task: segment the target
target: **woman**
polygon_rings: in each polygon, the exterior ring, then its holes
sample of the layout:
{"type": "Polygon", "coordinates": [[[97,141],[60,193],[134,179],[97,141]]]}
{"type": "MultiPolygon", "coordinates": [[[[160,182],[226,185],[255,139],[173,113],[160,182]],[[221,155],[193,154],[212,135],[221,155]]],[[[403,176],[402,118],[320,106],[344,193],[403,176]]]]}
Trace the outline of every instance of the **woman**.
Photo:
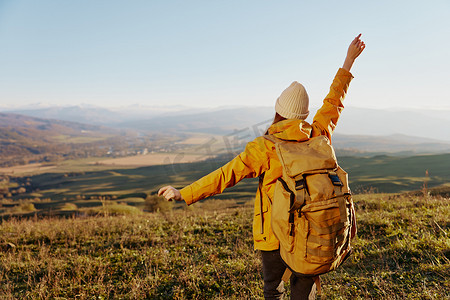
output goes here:
{"type": "MultiPolygon", "coordinates": [[[[185,201],[189,206],[197,201],[222,192],[225,188],[233,186],[244,178],[252,178],[260,176],[262,183],[256,194],[253,225],[254,248],[261,251],[262,257],[264,284],[264,295],[266,299],[281,299],[284,294],[284,285],[281,279],[286,268],[279,255],[279,243],[271,228],[271,203],[276,200],[273,196],[276,181],[282,174],[282,168],[277,156],[273,143],[261,136],[247,144],[245,150],[225,165],[182,189],[178,190],[170,186],[162,187],[157,194],[169,200],[185,201]]],[[[353,77],[350,70],[355,60],[364,50],[365,46],[360,33],[350,44],[343,66],[338,71],[334,79],[329,92],[323,103],[322,107],[318,110],[311,124],[305,121],[309,113],[309,100],[308,95],[303,85],[295,81],[282,92],[275,105],[276,112],[273,123],[268,129],[268,133],[283,140],[305,141],[312,137],[325,135],[330,139],[343,108],[343,100],[347,91],[349,84],[353,77]]],[[[315,290],[314,281],[311,277],[291,276],[291,299],[315,299],[315,290]]]]}

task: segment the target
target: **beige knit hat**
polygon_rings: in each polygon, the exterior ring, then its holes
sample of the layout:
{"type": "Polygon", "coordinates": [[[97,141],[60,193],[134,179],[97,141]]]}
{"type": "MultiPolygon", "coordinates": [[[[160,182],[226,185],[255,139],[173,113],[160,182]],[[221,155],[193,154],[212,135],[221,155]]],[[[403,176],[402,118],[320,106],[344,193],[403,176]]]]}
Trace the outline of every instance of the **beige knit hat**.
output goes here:
{"type": "Polygon", "coordinates": [[[290,86],[283,91],[279,97],[276,102],[275,109],[278,114],[287,119],[299,119],[303,120],[306,119],[309,113],[308,106],[309,108],[309,98],[304,86],[296,81],[294,81],[290,86]]]}

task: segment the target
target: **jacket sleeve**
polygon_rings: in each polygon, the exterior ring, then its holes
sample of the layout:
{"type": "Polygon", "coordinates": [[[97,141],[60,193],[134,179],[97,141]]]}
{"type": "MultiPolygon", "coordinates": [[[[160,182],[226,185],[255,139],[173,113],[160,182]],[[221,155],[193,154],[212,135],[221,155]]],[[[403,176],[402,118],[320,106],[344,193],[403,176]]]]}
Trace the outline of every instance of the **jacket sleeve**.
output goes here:
{"type": "Polygon", "coordinates": [[[220,168],[212,172],[180,190],[182,196],[186,203],[189,205],[207,197],[224,192],[225,188],[234,186],[237,183],[244,178],[253,178],[262,174],[267,167],[268,161],[265,143],[265,139],[260,137],[247,144],[245,150],[229,162],[220,168]]]}
{"type": "Polygon", "coordinates": [[[330,139],[341,113],[342,109],[344,108],[343,101],[347,92],[350,82],[353,78],[352,74],[347,70],[340,68],[334,78],[328,94],[324,100],[321,108],[319,109],[314,117],[312,125],[313,128],[311,136],[325,135],[330,139]]]}

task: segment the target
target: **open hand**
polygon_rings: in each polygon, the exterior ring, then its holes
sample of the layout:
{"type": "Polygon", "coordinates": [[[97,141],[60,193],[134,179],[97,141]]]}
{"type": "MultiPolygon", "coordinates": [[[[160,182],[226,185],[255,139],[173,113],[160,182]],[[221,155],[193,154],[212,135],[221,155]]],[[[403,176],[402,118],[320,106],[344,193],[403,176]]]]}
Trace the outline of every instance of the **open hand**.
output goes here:
{"type": "Polygon", "coordinates": [[[166,200],[170,201],[174,200],[178,201],[182,201],[185,199],[183,199],[181,194],[180,191],[175,188],[171,186],[166,186],[159,189],[158,194],[158,196],[162,196],[165,197],[166,200]]]}
{"type": "Polygon", "coordinates": [[[365,48],[365,43],[360,39],[361,35],[360,33],[351,43],[349,46],[345,60],[342,68],[348,71],[350,71],[351,68],[355,60],[362,52],[365,48]]]}

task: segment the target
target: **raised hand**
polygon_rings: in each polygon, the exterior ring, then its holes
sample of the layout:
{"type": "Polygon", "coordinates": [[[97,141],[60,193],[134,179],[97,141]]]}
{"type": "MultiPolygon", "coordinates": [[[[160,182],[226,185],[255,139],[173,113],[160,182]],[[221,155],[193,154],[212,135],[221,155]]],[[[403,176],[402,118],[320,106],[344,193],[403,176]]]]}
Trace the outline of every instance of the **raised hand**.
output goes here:
{"type": "Polygon", "coordinates": [[[359,34],[351,43],[348,48],[347,55],[342,68],[347,70],[349,72],[355,60],[362,52],[365,48],[365,43],[359,38],[361,38],[361,34],[359,34]]]}

